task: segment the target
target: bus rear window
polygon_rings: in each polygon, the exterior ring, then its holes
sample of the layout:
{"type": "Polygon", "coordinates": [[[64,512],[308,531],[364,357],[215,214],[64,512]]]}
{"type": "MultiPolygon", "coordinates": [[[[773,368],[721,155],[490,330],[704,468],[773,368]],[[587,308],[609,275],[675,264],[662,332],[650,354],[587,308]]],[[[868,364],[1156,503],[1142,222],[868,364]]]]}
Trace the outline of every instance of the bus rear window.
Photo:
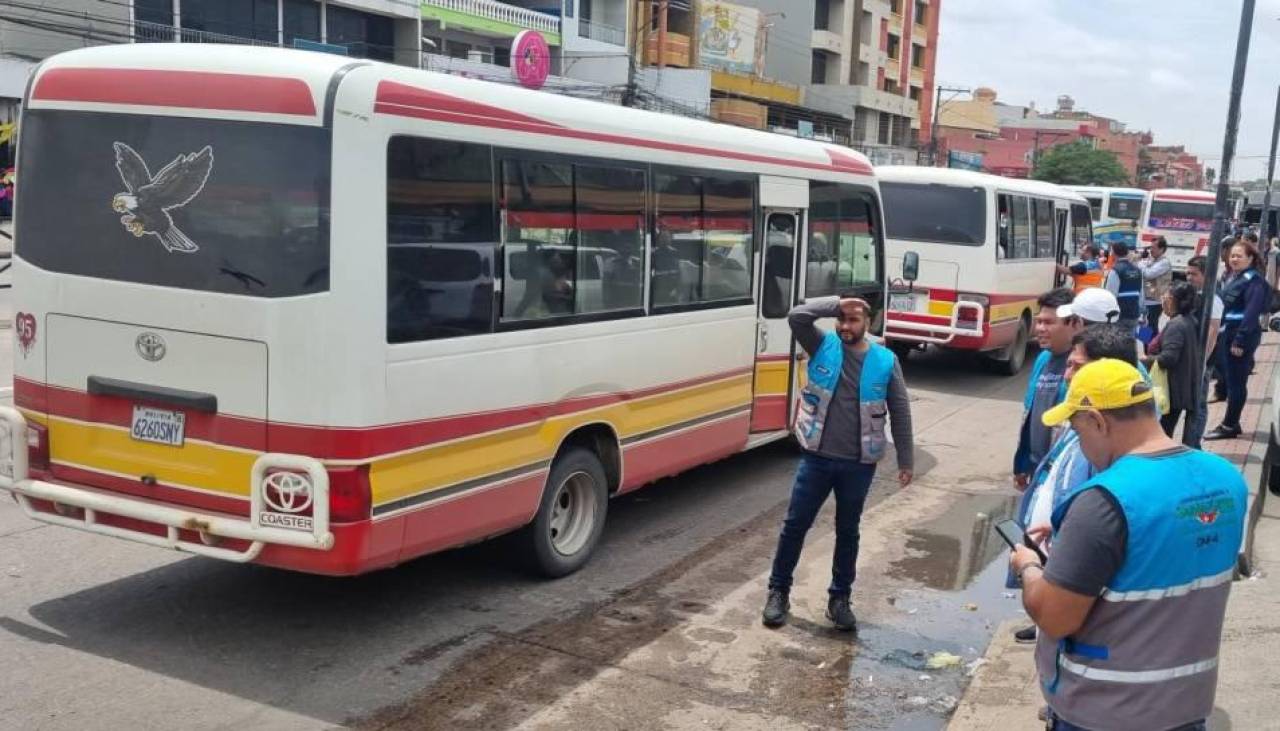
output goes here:
{"type": "Polygon", "coordinates": [[[22,190],[18,197],[16,254],[35,266],[54,272],[150,285],[260,297],[288,297],[326,291],[329,285],[328,207],[329,133],[317,128],[262,123],[32,109],[24,117],[21,142],[22,190]]]}
{"type": "Polygon", "coordinates": [[[883,182],[881,186],[887,236],[894,239],[978,246],[984,243],[986,236],[986,192],[981,188],[909,183],[883,182]]]}
{"type": "Polygon", "coordinates": [[[1209,202],[1198,202],[1154,199],[1151,204],[1150,214],[1148,224],[1151,228],[1169,230],[1178,230],[1207,232],[1211,230],[1214,216],[1214,204],[1209,202]]]}
{"type": "Polygon", "coordinates": [[[1135,221],[1141,218],[1141,210],[1144,201],[1140,198],[1126,198],[1113,196],[1109,201],[1108,215],[1111,219],[1122,220],[1131,220],[1135,221]]]}

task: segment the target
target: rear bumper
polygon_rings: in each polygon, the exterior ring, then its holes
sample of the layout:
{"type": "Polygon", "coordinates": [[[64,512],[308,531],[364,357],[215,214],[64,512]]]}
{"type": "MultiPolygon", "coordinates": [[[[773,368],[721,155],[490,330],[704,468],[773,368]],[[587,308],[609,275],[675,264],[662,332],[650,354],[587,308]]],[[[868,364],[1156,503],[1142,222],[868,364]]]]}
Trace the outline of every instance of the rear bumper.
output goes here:
{"type": "Polygon", "coordinates": [[[955,304],[949,317],[943,317],[894,311],[889,311],[886,317],[885,338],[890,340],[979,349],[987,334],[985,328],[986,310],[981,303],[962,301],[955,304]],[[963,318],[964,322],[977,324],[976,328],[961,324],[961,313],[969,313],[968,317],[963,318]]]}
{"type": "Polygon", "coordinates": [[[16,409],[0,406],[0,489],[10,491],[27,516],[35,520],[169,549],[239,563],[254,562],[267,549],[300,549],[325,553],[334,547],[334,533],[330,530],[328,473],[317,459],[293,455],[265,454],[257,459],[252,470],[249,519],[183,508],[76,486],[34,479],[29,475],[26,420],[16,409]],[[267,490],[269,480],[279,489],[274,477],[284,472],[295,476],[291,506],[304,504],[312,509],[310,515],[300,515],[268,506],[267,490]],[[264,524],[264,522],[301,525],[310,522],[309,528],[287,528],[264,524]],[[160,531],[147,530],[149,526],[160,526],[160,531]],[[51,506],[51,510],[40,509],[40,504],[51,506]]]}

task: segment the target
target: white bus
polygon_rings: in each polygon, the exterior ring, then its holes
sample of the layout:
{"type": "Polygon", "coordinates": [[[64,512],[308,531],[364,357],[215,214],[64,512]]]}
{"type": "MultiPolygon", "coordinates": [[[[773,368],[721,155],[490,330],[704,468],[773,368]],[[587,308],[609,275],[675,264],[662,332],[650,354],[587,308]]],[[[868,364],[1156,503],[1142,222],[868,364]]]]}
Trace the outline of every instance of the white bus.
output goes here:
{"type": "Polygon", "coordinates": [[[908,251],[918,253],[920,274],[916,282],[891,281],[885,337],[901,354],[926,344],[982,353],[1007,375],[1017,374],[1023,367],[1038,296],[1063,281],[1055,269],[1081,244],[1092,241],[1091,218],[1087,202],[1078,194],[1049,183],[998,177],[977,172],[923,167],[877,167],[885,211],[888,270],[895,277],[908,251]]]}
{"type": "Polygon", "coordinates": [[[799,298],[849,291],[883,306],[882,216],[873,170],[865,158],[845,148],[401,67],[301,51],[199,45],[143,44],[78,50],[41,64],[25,101],[19,155],[24,180],[17,214],[15,403],[0,430],[0,481],[37,520],[223,559],[325,574],[356,574],[510,531],[523,531],[526,555],[545,574],[560,575],[582,566],[600,537],[608,497],[786,435],[797,397],[797,361],[785,317],[799,298]],[[823,247],[805,251],[813,231],[822,233],[823,247]]]}
{"type": "Polygon", "coordinates": [[[1120,242],[1132,249],[1137,246],[1139,224],[1148,194],[1144,190],[1133,188],[1086,186],[1065,186],[1070,190],[1080,194],[1088,201],[1092,214],[1094,242],[1104,252],[1114,243],[1120,242]]]}
{"type": "Polygon", "coordinates": [[[1148,248],[1158,237],[1163,236],[1169,245],[1168,256],[1175,272],[1184,273],[1188,260],[1203,251],[1209,243],[1215,212],[1215,194],[1203,191],[1171,189],[1158,189],[1151,192],[1144,210],[1139,235],[1139,248],[1148,248]]]}

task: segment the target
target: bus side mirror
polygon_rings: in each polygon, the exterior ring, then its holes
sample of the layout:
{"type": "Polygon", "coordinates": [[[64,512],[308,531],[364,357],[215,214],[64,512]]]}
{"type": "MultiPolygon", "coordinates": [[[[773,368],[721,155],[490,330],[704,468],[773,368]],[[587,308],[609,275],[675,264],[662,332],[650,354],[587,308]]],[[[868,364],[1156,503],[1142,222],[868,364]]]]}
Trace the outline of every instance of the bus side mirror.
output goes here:
{"type": "Polygon", "coordinates": [[[918,279],[919,269],[919,256],[917,252],[909,251],[904,254],[902,268],[902,280],[909,282],[913,282],[918,279]]]}

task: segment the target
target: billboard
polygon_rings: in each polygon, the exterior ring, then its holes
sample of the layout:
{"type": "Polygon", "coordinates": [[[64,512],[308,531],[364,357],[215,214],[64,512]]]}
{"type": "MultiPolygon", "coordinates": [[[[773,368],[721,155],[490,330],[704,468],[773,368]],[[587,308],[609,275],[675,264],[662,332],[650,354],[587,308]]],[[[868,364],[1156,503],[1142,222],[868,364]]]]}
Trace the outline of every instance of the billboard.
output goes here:
{"type": "Polygon", "coordinates": [[[761,16],[759,10],[716,0],[703,0],[700,4],[697,35],[700,64],[704,67],[745,74],[758,74],[758,38],[761,31],[761,16]]]}
{"type": "Polygon", "coordinates": [[[983,169],[984,155],[980,153],[953,150],[948,152],[948,167],[981,172],[983,169]]]}

